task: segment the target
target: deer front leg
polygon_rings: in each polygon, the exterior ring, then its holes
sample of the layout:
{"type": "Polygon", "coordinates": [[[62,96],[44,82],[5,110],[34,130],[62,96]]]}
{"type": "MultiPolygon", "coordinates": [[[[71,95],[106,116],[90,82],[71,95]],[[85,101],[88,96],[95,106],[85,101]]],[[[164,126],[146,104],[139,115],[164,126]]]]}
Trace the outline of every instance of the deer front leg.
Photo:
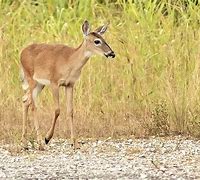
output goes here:
{"type": "Polygon", "coordinates": [[[53,84],[51,85],[53,97],[54,98],[55,108],[55,113],[54,118],[52,122],[51,126],[45,137],[45,143],[48,144],[48,143],[52,137],[53,136],[56,122],[57,119],[60,114],[59,99],[59,86],[55,84],[55,85],[53,84]]]}
{"type": "Polygon", "coordinates": [[[66,89],[67,107],[67,120],[69,120],[71,133],[71,139],[74,150],[78,148],[79,148],[75,135],[74,128],[73,110],[73,86],[69,85],[71,86],[68,86],[64,89],[66,89]]]}

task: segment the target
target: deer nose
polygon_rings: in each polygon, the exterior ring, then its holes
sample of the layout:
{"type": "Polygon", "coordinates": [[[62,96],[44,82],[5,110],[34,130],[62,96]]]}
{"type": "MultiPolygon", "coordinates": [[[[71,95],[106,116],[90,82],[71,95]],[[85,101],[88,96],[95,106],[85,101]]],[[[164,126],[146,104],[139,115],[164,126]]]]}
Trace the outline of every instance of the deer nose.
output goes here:
{"type": "Polygon", "coordinates": [[[111,52],[105,53],[106,58],[107,57],[108,58],[109,57],[114,58],[115,57],[115,53],[113,51],[109,51],[111,52]]]}

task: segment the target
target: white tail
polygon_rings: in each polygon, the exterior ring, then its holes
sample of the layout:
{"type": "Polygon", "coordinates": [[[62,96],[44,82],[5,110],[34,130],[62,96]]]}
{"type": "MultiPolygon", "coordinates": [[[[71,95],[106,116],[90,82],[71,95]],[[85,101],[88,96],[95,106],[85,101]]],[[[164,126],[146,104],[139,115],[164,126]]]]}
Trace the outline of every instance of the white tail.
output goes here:
{"type": "Polygon", "coordinates": [[[93,54],[98,54],[103,55],[114,58],[115,54],[109,46],[105,41],[101,35],[106,31],[107,27],[103,26],[99,27],[96,31],[92,32],[89,31],[89,25],[88,21],[85,21],[82,26],[82,30],[84,35],[84,41],[76,48],[72,48],[65,45],[32,44],[22,50],[21,54],[22,82],[22,86],[25,91],[25,95],[23,97],[23,122],[22,143],[26,146],[27,119],[29,106],[32,105],[32,109],[34,116],[34,123],[37,134],[37,139],[39,146],[39,150],[44,148],[38,120],[36,116],[36,99],[37,95],[41,92],[45,85],[49,85],[52,91],[55,104],[55,114],[50,128],[46,135],[45,140],[46,145],[52,137],[54,132],[56,121],[60,113],[59,100],[59,87],[64,86],[66,91],[67,103],[67,116],[70,122],[72,144],[73,144],[75,149],[77,147],[77,143],[74,132],[73,107],[73,90],[74,84],[79,77],[81,73],[82,68],[93,54]]]}

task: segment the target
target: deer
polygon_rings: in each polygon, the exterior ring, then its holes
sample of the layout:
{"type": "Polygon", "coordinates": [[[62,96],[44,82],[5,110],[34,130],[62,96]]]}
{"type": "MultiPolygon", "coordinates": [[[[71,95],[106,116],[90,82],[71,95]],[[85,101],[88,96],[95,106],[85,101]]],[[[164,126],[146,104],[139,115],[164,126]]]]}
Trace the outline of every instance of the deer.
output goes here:
{"type": "Polygon", "coordinates": [[[94,31],[90,31],[90,27],[89,23],[86,19],[82,25],[83,40],[81,44],[76,48],[70,47],[64,44],[47,44],[43,43],[39,44],[33,44],[29,45],[22,50],[20,56],[20,60],[22,87],[24,91],[24,94],[22,98],[23,106],[23,122],[21,142],[24,148],[28,148],[27,133],[27,127],[28,113],[30,106],[32,111],[34,126],[36,133],[37,141],[39,150],[45,150],[45,144],[48,144],[53,136],[55,128],[56,122],[60,114],[59,92],[60,86],[65,88],[67,116],[66,116],[70,126],[71,145],[76,149],[79,148],[79,144],[78,144],[74,129],[73,100],[73,93],[75,82],[79,79],[82,69],[92,55],[99,55],[104,56],[108,58],[114,58],[115,54],[114,52],[102,36],[106,32],[108,25],[101,26],[94,31]],[[44,140],[42,139],[41,128],[37,116],[37,110],[36,101],[38,94],[42,91],[45,86],[49,86],[51,90],[53,97],[55,109],[54,115],[49,129],[45,136],[44,140]]]}

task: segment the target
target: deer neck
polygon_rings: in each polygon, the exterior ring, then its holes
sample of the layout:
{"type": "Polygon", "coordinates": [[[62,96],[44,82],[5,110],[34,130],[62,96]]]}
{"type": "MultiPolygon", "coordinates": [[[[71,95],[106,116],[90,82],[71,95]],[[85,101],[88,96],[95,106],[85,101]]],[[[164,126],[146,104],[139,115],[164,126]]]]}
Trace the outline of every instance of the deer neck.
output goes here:
{"type": "Polygon", "coordinates": [[[85,41],[84,41],[77,47],[79,48],[76,48],[72,58],[73,58],[73,60],[75,64],[77,69],[82,69],[82,68],[87,62],[92,55],[92,51],[91,53],[88,49],[87,51],[87,46],[85,41]]]}

